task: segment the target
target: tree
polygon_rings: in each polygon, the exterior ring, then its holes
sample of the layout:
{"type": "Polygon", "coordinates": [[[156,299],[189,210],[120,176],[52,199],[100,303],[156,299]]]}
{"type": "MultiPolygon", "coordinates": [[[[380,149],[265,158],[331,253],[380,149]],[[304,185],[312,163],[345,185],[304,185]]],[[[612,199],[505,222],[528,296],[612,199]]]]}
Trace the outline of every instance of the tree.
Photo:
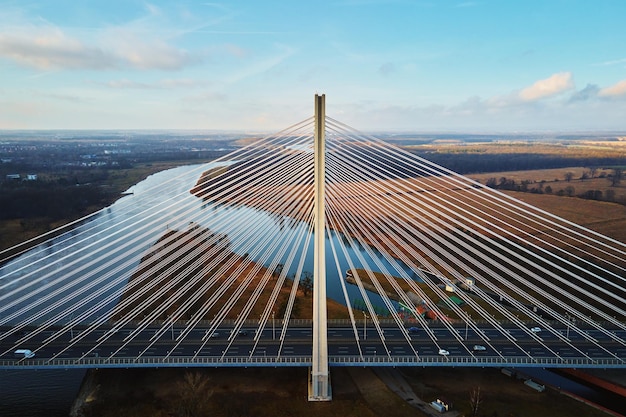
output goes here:
{"type": "Polygon", "coordinates": [[[565,187],[565,193],[566,195],[571,197],[572,196],[575,194],[575,191],[574,187],[570,186],[566,186],[568,187],[565,187]]]}
{"type": "Polygon", "coordinates": [[[614,168],[612,174],[608,177],[611,182],[611,186],[615,187],[616,186],[620,184],[623,176],[623,171],[619,168],[614,168]]]}
{"type": "Polygon", "coordinates": [[[605,197],[606,201],[614,201],[615,197],[615,191],[613,190],[606,190],[605,193],[605,197]]]}
{"type": "Polygon", "coordinates": [[[470,392],[470,406],[471,410],[470,415],[473,417],[477,417],[478,415],[479,407],[482,401],[481,394],[480,386],[473,388],[470,392]]]}
{"type": "Polygon", "coordinates": [[[184,417],[192,417],[206,415],[204,413],[208,403],[208,399],[212,396],[213,392],[210,388],[209,382],[210,378],[200,372],[186,372],[182,381],[178,381],[177,386],[179,390],[179,399],[177,405],[176,415],[184,417]]]}
{"type": "Polygon", "coordinates": [[[564,175],[565,180],[568,182],[569,182],[573,179],[574,175],[574,173],[570,172],[566,172],[564,175]]]}
{"type": "Polygon", "coordinates": [[[303,277],[300,283],[301,286],[305,297],[308,296],[309,292],[312,290],[313,286],[312,276],[311,272],[307,271],[303,271],[303,277]]]}
{"type": "Polygon", "coordinates": [[[278,263],[274,269],[274,270],[273,274],[274,278],[278,278],[282,272],[284,266],[282,263],[278,263]]]}
{"type": "Polygon", "coordinates": [[[593,179],[597,173],[598,169],[598,167],[590,167],[588,171],[591,178],[593,179]]]}

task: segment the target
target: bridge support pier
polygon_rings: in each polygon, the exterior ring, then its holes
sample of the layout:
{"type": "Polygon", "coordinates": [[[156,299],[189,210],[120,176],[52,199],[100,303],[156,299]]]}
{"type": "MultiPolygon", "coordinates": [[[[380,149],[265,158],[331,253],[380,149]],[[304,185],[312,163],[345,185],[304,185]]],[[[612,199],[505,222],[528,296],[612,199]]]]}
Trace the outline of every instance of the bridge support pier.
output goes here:
{"type": "Polygon", "coordinates": [[[331,401],[331,394],[328,361],[327,328],[326,285],[325,252],[325,203],[324,199],[325,193],[325,95],[315,95],[315,141],[314,145],[315,195],[314,253],[313,306],[313,348],[312,365],[309,384],[309,401],[331,401]]]}

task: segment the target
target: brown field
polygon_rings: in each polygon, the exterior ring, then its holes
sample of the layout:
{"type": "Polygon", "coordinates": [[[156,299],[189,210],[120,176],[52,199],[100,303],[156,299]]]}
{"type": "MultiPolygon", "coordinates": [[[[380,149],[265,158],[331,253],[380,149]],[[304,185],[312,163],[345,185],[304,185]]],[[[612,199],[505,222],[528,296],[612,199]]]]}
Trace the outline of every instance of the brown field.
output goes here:
{"type": "Polygon", "coordinates": [[[410,149],[418,149],[422,151],[433,151],[442,153],[473,154],[528,154],[557,155],[578,158],[626,157],[626,139],[622,137],[614,141],[590,140],[564,140],[560,142],[537,142],[505,140],[501,141],[480,143],[467,143],[458,140],[442,141],[437,141],[431,144],[406,146],[410,149]]]}
{"type": "Polygon", "coordinates": [[[483,184],[490,178],[495,178],[498,180],[503,177],[514,180],[519,184],[524,181],[530,181],[529,189],[541,186],[544,190],[549,185],[552,189],[552,194],[555,194],[569,186],[574,188],[573,195],[577,196],[591,190],[601,190],[605,196],[607,191],[612,191],[615,195],[614,201],[622,204],[626,204],[626,183],[622,183],[616,186],[612,186],[610,181],[607,176],[611,174],[613,170],[603,169],[599,169],[593,178],[588,178],[582,179],[583,173],[588,173],[588,169],[583,167],[564,168],[543,170],[515,171],[480,174],[472,174],[467,176],[483,184]],[[572,174],[572,179],[566,182],[566,174],[572,174]]]}

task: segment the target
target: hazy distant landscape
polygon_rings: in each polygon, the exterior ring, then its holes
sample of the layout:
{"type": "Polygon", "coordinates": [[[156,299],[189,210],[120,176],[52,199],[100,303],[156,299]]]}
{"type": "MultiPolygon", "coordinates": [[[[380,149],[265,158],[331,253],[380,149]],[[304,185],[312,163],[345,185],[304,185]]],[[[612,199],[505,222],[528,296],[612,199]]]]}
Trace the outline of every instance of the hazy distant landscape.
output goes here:
{"type": "MultiPolygon", "coordinates": [[[[0,250],[109,205],[131,186],[152,173],[175,166],[200,163],[218,158],[262,136],[223,132],[164,131],[0,131],[0,250]]],[[[513,191],[566,196],[586,198],[626,204],[626,195],[622,182],[612,186],[611,177],[615,169],[626,170],[626,141],[624,135],[591,134],[587,135],[479,135],[445,134],[429,135],[379,133],[379,137],[460,174],[467,175],[489,185],[490,178],[495,187],[513,191]],[[504,172],[534,170],[533,175],[508,174],[504,172]],[[563,169],[559,175],[547,170],[563,169]],[[572,174],[568,182],[565,177],[566,172],[572,174]]]]}

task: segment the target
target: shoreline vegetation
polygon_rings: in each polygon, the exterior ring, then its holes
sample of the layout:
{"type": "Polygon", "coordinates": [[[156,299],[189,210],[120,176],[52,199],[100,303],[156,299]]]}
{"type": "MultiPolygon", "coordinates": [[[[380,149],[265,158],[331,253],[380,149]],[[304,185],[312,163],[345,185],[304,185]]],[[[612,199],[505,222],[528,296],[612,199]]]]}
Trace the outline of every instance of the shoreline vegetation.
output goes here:
{"type": "MultiPolygon", "coordinates": [[[[210,230],[193,224],[186,230],[169,230],[154,244],[152,249],[142,258],[136,271],[131,277],[117,307],[112,316],[113,321],[126,317],[132,310],[136,316],[145,317],[151,314],[160,306],[167,305],[154,320],[165,320],[173,314],[179,306],[180,301],[168,302],[176,292],[176,300],[192,298],[196,300],[179,320],[188,320],[198,315],[202,311],[200,320],[211,320],[241,285],[246,286],[238,300],[228,311],[223,319],[236,319],[246,301],[252,297],[258,285],[265,285],[249,314],[249,319],[255,319],[260,316],[279,277],[278,271],[271,271],[244,256],[231,251],[228,236],[216,234],[210,230]],[[202,308],[218,291],[221,286],[227,287],[212,303],[212,307],[203,311],[202,308]],[[135,307],[143,304],[146,299],[154,297],[155,292],[161,296],[145,307],[143,311],[137,312],[135,307]],[[194,254],[200,252],[205,255],[201,261],[194,254]],[[219,263],[212,262],[217,255],[221,259],[219,263]],[[264,277],[268,275],[272,276],[263,284],[264,277]],[[192,283],[186,276],[192,277],[192,283]]],[[[299,284],[291,319],[312,319],[312,293],[299,284]]],[[[285,279],[281,286],[276,302],[277,312],[284,312],[293,283],[292,279],[285,279]]],[[[328,299],[328,319],[349,319],[347,308],[341,304],[328,299]]]]}

